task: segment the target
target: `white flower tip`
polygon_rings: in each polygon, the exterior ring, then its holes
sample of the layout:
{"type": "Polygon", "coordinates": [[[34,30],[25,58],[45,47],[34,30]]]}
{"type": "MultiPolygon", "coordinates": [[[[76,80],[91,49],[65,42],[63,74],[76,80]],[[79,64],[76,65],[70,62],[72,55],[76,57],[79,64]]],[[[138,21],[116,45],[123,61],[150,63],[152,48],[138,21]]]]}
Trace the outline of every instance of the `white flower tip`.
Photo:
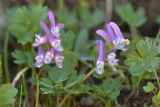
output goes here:
{"type": "Polygon", "coordinates": [[[129,45],[130,43],[131,42],[127,39],[124,40],[125,45],[129,45]]]}
{"type": "Polygon", "coordinates": [[[63,51],[64,49],[64,47],[62,46],[58,46],[60,47],[54,48],[58,51],[63,51]]]}
{"type": "Polygon", "coordinates": [[[53,54],[51,52],[47,52],[45,55],[44,62],[46,64],[50,64],[51,63],[53,58],[53,54]]]}
{"type": "Polygon", "coordinates": [[[35,43],[33,43],[32,46],[36,47],[39,46],[35,43]]]}
{"type": "Polygon", "coordinates": [[[40,62],[36,62],[35,65],[36,68],[41,68],[43,64],[43,62],[39,63],[40,62]]]}
{"type": "Polygon", "coordinates": [[[59,69],[63,68],[63,64],[58,63],[56,64],[57,68],[61,68],[59,69]]]}
{"type": "Polygon", "coordinates": [[[100,74],[104,73],[104,64],[102,63],[97,63],[96,68],[96,73],[100,74]]]}

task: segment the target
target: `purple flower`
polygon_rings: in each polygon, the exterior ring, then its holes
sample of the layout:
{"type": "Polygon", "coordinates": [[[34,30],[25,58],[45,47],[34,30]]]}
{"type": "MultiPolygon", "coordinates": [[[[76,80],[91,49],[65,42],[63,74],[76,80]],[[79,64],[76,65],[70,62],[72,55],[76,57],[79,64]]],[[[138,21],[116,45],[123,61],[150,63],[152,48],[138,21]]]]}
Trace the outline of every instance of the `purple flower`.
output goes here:
{"type": "Polygon", "coordinates": [[[54,48],[51,48],[50,50],[45,53],[44,63],[46,64],[50,64],[51,63],[54,56],[54,50],[55,52],[54,48]]]}
{"type": "Polygon", "coordinates": [[[62,68],[63,66],[62,62],[63,62],[64,57],[60,55],[60,52],[64,50],[63,46],[61,46],[61,37],[60,30],[64,28],[64,24],[61,23],[57,24],[55,23],[55,19],[53,14],[50,10],[48,13],[48,17],[51,23],[51,27],[49,28],[46,23],[42,21],[40,24],[42,29],[45,31],[45,35],[44,36],[38,35],[36,35],[35,42],[34,41],[33,46],[38,47],[38,52],[36,58],[35,57],[36,62],[35,66],[38,68],[40,68],[44,63],[46,64],[50,64],[53,60],[54,59],[58,68],[62,68]],[[43,50],[41,46],[41,45],[46,43],[50,49],[44,54],[45,53],[41,51],[43,50]],[[42,54],[39,54],[40,53],[42,54]]]}
{"type": "Polygon", "coordinates": [[[51,32],[53,36],[57,37],[61,36],[60,31],[60,30],[64,28],[64,24],[61,23],[57,24],[55,22],[55,18],[52,12],[50,11],[49,10],[48,15],[49,19],[51,23],[51,32]]]}
{"type": "Polygon", "coordinates": [[[33,44],[33,46],[35,46],[36,47],[45,43],[47,43],[47,36],[45,35],[46,36],[41,36],[40,34],[38,35],[34,35],[36,36],[35,41],[33,44]]]}
{"type": "Polygon", "coordinates": [[[102,40],[97,40],[96,42],[99,48],[99,53],[96,65],[96,71],[98,74],[102,74],[104,71],[104,64],[105,54],[106,52],[105,45],[102,40]]]}
{"type": "Polygon", "coordinates": [[[41,45],[39,45],[38,48],[37,56],[35,57],[36,63],[35,62],[35,67],[40,68],[44,63],[44,53],[43,49],[41,45]]]}
{"type": "Polygon", "coordinates": [[[55,52],[54,58],[56,63],[56,66],[59,68],[63,68],[63,63],[62,65],[64,58],[64,57],[60,55],[60,53],[59,52],[55,52]]]}
{"type": "Polygon", "coordinates": [[[45,22],[41,22],[41,24],[42,30],[43,28],[47,36],[49,44],[58,51],[63,51],[63,47],[61,45],[61,39],[56,37],[53,35],[52,34],[45,22]]]}
{"type": "Polygon", "coordinates": [[[117,59],[116,58],[116,54],[113,52],[112,52],[108,54],[106,59],[111,66],[113,66],[117,65],[119,60],[117,59]]]}
{"type": "MultiPolygon", "coordinates": [[[[114,67],[114,66],[118,65],[118,61],[120,60],[116,59],[116,53],[115,55],[116,50],[120,49],[121,50],[125,51],[126,50],[125,45],[128,45],[129,44],[129,40],[128,39],[124,39],[124,38],[120,30],[120,29],[117,24],[113,22],[108,22],[110,23],[107,23],[105,27],[106,27],[106,30],[100,29],[97,30],[96,33],[106,40],[108,42],[112,44],[113,46],[111,52],[108,53],[106,59],[105,59],[110,65],[110,66],[114,67]]],[[[97,43],[99,47],[99,54],[97,62],[96,71],[98,74],[102,74],[104,71],[104,63],[105,51],[105,47],[104,43],[100,40],[98,40],[97,43]]]]}
{"type": "Polygon", "coordinates": [[[129,40],[128,39],[124,39],[124,36],[122,34],[120,29],[117,24],[113,22],[110,22],[106,24],[106,31],[101,29],[99,29],[95,32],[102,37],[107,41],[111,42],[113,45],[115,49],[119,49],[125,51],[126,50],[125,45],[128,45],[129,44],[129,40]]]}

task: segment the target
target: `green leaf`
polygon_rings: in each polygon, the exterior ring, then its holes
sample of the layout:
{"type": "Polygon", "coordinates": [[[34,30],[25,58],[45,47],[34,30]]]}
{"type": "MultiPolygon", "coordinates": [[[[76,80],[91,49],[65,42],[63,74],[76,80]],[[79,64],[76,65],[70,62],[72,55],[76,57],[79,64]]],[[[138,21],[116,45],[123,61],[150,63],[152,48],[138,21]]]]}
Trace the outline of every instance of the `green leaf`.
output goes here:
{"type": "Polygon", "coordinates": [[[84,6],[81,6],[80,9],[80,17],[81,23],[80,23],[82,27],[83,25],[83,28],[90,29],[95,27],[104,21],[104,17],[103,12],[97,9],[97,10],[90,12],[89,9],[84,6]]]}
{"type": "Polygon", "coordinates": [[[132,66],[138,61],[142,59],[141,58],[135,51],[129,51],[126,55],[127,58],[124,62],[125,65],[132,66]]]}
{"type": "Polygon", "coordinates": [[[65,49],[72,50],[74,47],[74,45],[76,37],[73,31],[70,31],[65,34],[61,34],[65,36],[62,36],[62,47],[63,45],[65,49]]]}
{"type": "Polygon", "coordinates": [[[136,48],[141,57],[147,57],[151,55],[152,56],[150,57],[155,56],[159,54],[158,50],[160,46],[156,44],[156,43],[149,39],[145,40],[141,40],[137,43],[136,48]]]}
{"type": "Polygon", "coordinates": [[[153,68],[156,69],[160,66],[160,57],[158,57],[160,45],[158,45],[151,40],[147,39],[145,40],[139,40],[139,41],[136,45],[134,50],[131,50],[127,52],[126,56],[127,58],[124,63],[125,63],[125,65],[129,66],[129,71],[132,76],[141,76],[146,73],[153,72],[153,68]]]}
{"type": "Polygon", "coordinates": [[[40,26],[40,21],[44,20],[47,16],[47,8],[45,7],[40,6],[42,5],[33,5],[33,6],[18,8],[13,9],[9,11],[9,30],[11,34],[15,37],[16,37],[17,41],[23,45],[25,45],[25,44],[30,42],[31,43],[33,42],[34,38],[34,36],[35,34],[40,32],[41,31],[40,26]]]}
{"type": "Polygon", "coordinates": [[[67,84],[68,87],[72,87],[73,86],[84,78],[84,75],[77,75],[79,76],[75,75],[78,73],[76,72],[72,73],[72,74],[68,80],[66,84],[67,84]]]}
{"type": "Polygon", "coordinates": [[[50,79],[46,78],[42,78],[40,82],[40,84],[46,87],[51,88],[53,87],[53,83],[50,79]]]}
{"type": "Polygon", "coordinates": [[[40,88],[44,95],[45,94],[51,94],[55,92],[52,88],[48,87],[42,87],[40,88]]]}
{"type": "Polygon", "coordinates": [[[75,51],[78,51],[85,47],[85,46],[87,43],[89,38],[88,31],[85,29],[84,29],[80,30],[80,32],[78,34],[75,45],[75,51]]]}
{"type": "Polygon", "coordinates": [[[127,3],[128,4],[123,4],[116,7],[116,13],[120,16],[122,20],[131,26],[136,27],[138,27],[142,25],[146,22],[147,18],[146,19],[144,8],[140,7],[142,8],[140,8],[136,11],[134,11],[133,6],[131,4],[127,3]]]}
{"type": "Polygon", "coordinates": [[[12,56],[13,56],[15,60],[14,59],[14,63],[21,65],[24,64],[30,67],[34,67],[34,62],[35,52],[26,51],[16,50],[13,52],[12,51],[12,56]]]}
{"type": "Polygon", "coordinates": [[[110,78],[105,79],[102,84],[99,85],[101,86],[95,86],[96,91],[97,89],[98,94],[99,94],[104,97],[108,96],[107,97],[111,100],[112,100],[112,101],[116,99],[120,93],[121,82],[122,82],[121,78],[119,77],[118,77],[114,79],[110,78]]]}
{"type": "Polygon", "coordinates": [[[15,97],[17,93],[17,89],[15,88],[11,88],[13,87],[9,84],[4,84],[0,86],[0,106],[8,105],[13,104],[15,100],[14,97],[15,97]]]}
{"type": "Polygon", "coordinates": [[[15,50],[12,54],[12,56],[16,59],[13,61],[17,64],[25,64],[26,60],[24,56],[24,55],[23,51],[17,50],[15,50]]]}
{"type": "Polygon", "coordinates": [[[58,67],[54,67],[49,71],[49,75],[52,81],[56,82],[57,81],[64,81],[68,79],[69,78],[69,74],[70,76],[74,71],[75,73],[75,68],[77,65],[77,59],[75,55],[69,52],[64,51],[66,52],[64,52],[64,57],[63,68],[61,69],[56,68],[58,67]]]}
{"type": "Polygon", "coordinates": [[[146,87],[145,85],[143,88],[146,93],[148,93],[152,92],[155,88],[154,84],[152,82],[148,82],[146,87]]]}
{"type": "Polygon", "coordinates": [[[152,99],[153,104],[157,106],[157,107],[160,106],[160,92],[159,90],[158,94],[153,96],[152,99]]]}
{"type": "Polygon", "coordinates": [[[67,92],[73,94],[78,95],[83,94],[87,94],[87,93],[89,90],[91,88],[86,85],[79,84],[81,85],[77,85],[73,87],[68,89],[67,92]]]}
{"type": "Polygon", "coordinates": [[[156,21],[159,25],[160,24],[160,15],[156,17],[156,21]]]}
{"type": "Polygon", "coordinates": [[[63,9],[62,13],[61,11],[59,15],[58,11],[56,14],[58,22],[63,22],[65,26],[65,28],[75,28],[75,26],[76,26],[78,21],[77,16],[75,11],[71,11],[66,8],[64,9],[63,9]],[[62,16],[63,13],[63,18],[62,16]]]}

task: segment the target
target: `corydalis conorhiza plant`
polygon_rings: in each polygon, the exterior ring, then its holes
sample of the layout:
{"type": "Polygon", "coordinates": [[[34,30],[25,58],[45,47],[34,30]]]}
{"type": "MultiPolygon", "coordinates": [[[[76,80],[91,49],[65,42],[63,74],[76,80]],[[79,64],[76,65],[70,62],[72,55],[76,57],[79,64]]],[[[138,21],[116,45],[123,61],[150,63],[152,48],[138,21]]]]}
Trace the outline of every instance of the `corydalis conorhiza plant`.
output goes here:
{"type": "Polygon", "coordinates": [[[105,25],[106,29],[107,30],[99,29],[97,30],[96,33],[106,40],[108,42],[112,44],[112,48],[111,52],[107,55],[107,57],[105,55],[103,51],[105,51],[104,45],[103,41],[98,41],[100,40],[96,41],[100,43],[97,43],[99,47],[99,54],[97,62],[96,71],[98,74],[102,74],[104,71],[104,64],[105,60],[109,62],[108,63],[112,66],[113,66],[117,65],[119,60],[117,59],[116,58],[116,53],[115,55],[116,50],[120,50],[124,51],[126,50],[125,45],[128,45],[129,44],[129,40],[128,39],[124,39],[124,38],[123,34],[122,34],[120,29],[117,24],[113,22],[110,22],[105,25]],[[104,62],[102,63],[98,63],[101,61],[99,61],[100,57],[102,59],[103,56],[103,61],[100,62],[104,62]],[[106,59],[104,58],[106,57],[106,59]]]}
{"type": "Polygon", "coordinates": [[[49,64],[53,61],[51,60],[54,59],[56,63],[56,65],[58,68],[62,68],[63,66],[62,62],[63,62],[64,57],[62,56],[61,56],[60,52],[64,50],[63,46],[61,46],[61,37],[60,30],[64,28],[64,24],[60,23],[56,24],[55,22],[55,18],[52,12],[50,10],[48,13],[48,17],[51,23],[51,27],[49,28],[46,23],[42,21],[40,24],[42,29],[46,32],[45,33],[43,36],[40,34],[34,36],[36,36],[35,41],[33,44],[33,46],[38,47],[38,50],[36,58],[35,56],[36,64],[35,62],[35,67],[40,68],[45,62],[45,64],[49,64]],[[48,44],[49,49],[45,54],[42,47],[43,43],[44,44],[48,44]]]}

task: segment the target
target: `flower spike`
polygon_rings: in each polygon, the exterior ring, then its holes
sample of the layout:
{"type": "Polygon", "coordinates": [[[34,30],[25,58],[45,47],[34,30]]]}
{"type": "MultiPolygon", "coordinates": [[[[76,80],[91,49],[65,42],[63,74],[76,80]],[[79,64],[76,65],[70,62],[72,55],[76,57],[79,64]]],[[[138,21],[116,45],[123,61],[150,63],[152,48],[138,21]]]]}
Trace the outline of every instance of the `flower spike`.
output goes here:
{"type": "Polygon", "coordinates": [[[38,35],[36,35],[35,42],[34,41],[33,46],[38,47],[38,54],[35,59],[36,61],[35,65],[38,69],[39,68],[45,63],[45,64],[49,64],[53,62],[53,58],[54,59],[58,68],[62,68],[63,66],[62,62],[63,62],[64,57],[60,55],[60,52],[64,50],[64,48],[65,47],[61,46],[61,37],[60,30],[64,28],[64,24],[60,23],[56,24],[54,15],[50,10],[48,13],[48,17],[50,21],[51,25],[51,27],[48,27],[46,23],[42,21],[41,23],[40,21],[40,24],[41,28],[45,31],[45,35],[44,36],[38,35]],[[47,44],[50,49],[44,54],[45,53],[41,51],[43,50],[41,46],[41,45],[46,43],[47,43],[47,44]]]}

